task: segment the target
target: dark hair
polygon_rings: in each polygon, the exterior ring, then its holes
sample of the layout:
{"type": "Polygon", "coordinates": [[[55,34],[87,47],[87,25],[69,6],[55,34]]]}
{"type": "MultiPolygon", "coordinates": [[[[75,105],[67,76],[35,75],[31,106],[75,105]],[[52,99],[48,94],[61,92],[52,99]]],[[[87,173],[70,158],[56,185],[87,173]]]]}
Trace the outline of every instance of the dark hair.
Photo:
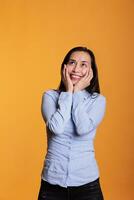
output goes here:
{"type": "MultiPolygon", "coordinates": [[[[75,47],[70,50],[66,55],[61,65],[61,69],[60,73],[62,77],[62,71],[65,63],[66,64],[67,64],[73,52],[80,51],[81,51],[85,52],[89,54],[91,58],[91,67],[93,71],[93,77],[90,82],[90,85],[84,89],[87,91],[92,95],[95,92],[100,93],[100,90],[98,76],[98,72],[96,63],[94,54],[91,50],[86,47],[78,46],[79,47],[75,47]]],[[[66,91],[66,89],[64,84],[62,80],[62,78],[58,87],[58,90],[62,91],[66,91]]]]}

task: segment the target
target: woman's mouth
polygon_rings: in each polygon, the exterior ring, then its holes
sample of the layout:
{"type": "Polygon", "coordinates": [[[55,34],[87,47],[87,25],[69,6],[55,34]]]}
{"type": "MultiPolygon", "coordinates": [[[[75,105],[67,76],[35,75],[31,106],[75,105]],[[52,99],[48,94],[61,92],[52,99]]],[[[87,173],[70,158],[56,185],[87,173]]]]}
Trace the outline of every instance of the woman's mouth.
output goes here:
{"type": "Polygon", "coordinates": [[[74,74],[72,74],[69,76],[73,79],[80,79],[82,77],[74,74]]]}

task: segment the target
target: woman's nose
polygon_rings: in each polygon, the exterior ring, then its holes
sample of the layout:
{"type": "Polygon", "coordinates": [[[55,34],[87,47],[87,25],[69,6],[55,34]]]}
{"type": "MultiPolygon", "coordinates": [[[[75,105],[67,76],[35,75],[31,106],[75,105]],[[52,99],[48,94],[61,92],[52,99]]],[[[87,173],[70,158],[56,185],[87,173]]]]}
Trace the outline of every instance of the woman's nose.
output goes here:
{"type": "Polygon", "coordinates": [[[73,69],[73,71],[76,71],[74,72],[79,71],[80,71],[80,65],[78,64],[76,64],[73,69]]]}

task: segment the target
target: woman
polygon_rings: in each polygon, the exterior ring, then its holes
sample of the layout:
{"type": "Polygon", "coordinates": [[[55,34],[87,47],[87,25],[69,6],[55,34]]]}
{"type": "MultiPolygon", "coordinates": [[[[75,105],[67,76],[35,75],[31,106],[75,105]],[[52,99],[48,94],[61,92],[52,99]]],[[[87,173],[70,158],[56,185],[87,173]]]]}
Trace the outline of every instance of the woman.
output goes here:
{"type": "Polygon", "coordinates": [[[50,89],[43,93],[41,110],[43,118],[46,124],[47,140],[47,153],[44,162],[44,164],[41,175],[41,183],[38,200],[104,200],[102,190],[100,185],[99,168],[95,157],[95,153],[93,141],[96,133],[96,129],[102,120],[104,116],[106,104],[106,97],[101,94],[99,85],[97,68],[94,55],[92,51],[85,47],[75,47],[68,52],[63,61],[61,67],[61,80],[58,90],[50,89]]]}

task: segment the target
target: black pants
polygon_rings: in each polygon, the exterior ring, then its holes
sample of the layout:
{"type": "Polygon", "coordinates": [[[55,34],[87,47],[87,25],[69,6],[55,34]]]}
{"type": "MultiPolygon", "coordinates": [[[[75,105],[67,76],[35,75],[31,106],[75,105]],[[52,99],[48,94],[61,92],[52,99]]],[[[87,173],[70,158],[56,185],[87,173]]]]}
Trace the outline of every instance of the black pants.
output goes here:
{"type": "Polygon", "coordinates": [[[79,186],[68,186],[67,188],[59,186],[60,185],[53,185],[42,179],[41,180],[41,184],[38,196],[38,200],[104,200],[103,194],[101,188],[99,178],[89,183],[79,186]]]}

